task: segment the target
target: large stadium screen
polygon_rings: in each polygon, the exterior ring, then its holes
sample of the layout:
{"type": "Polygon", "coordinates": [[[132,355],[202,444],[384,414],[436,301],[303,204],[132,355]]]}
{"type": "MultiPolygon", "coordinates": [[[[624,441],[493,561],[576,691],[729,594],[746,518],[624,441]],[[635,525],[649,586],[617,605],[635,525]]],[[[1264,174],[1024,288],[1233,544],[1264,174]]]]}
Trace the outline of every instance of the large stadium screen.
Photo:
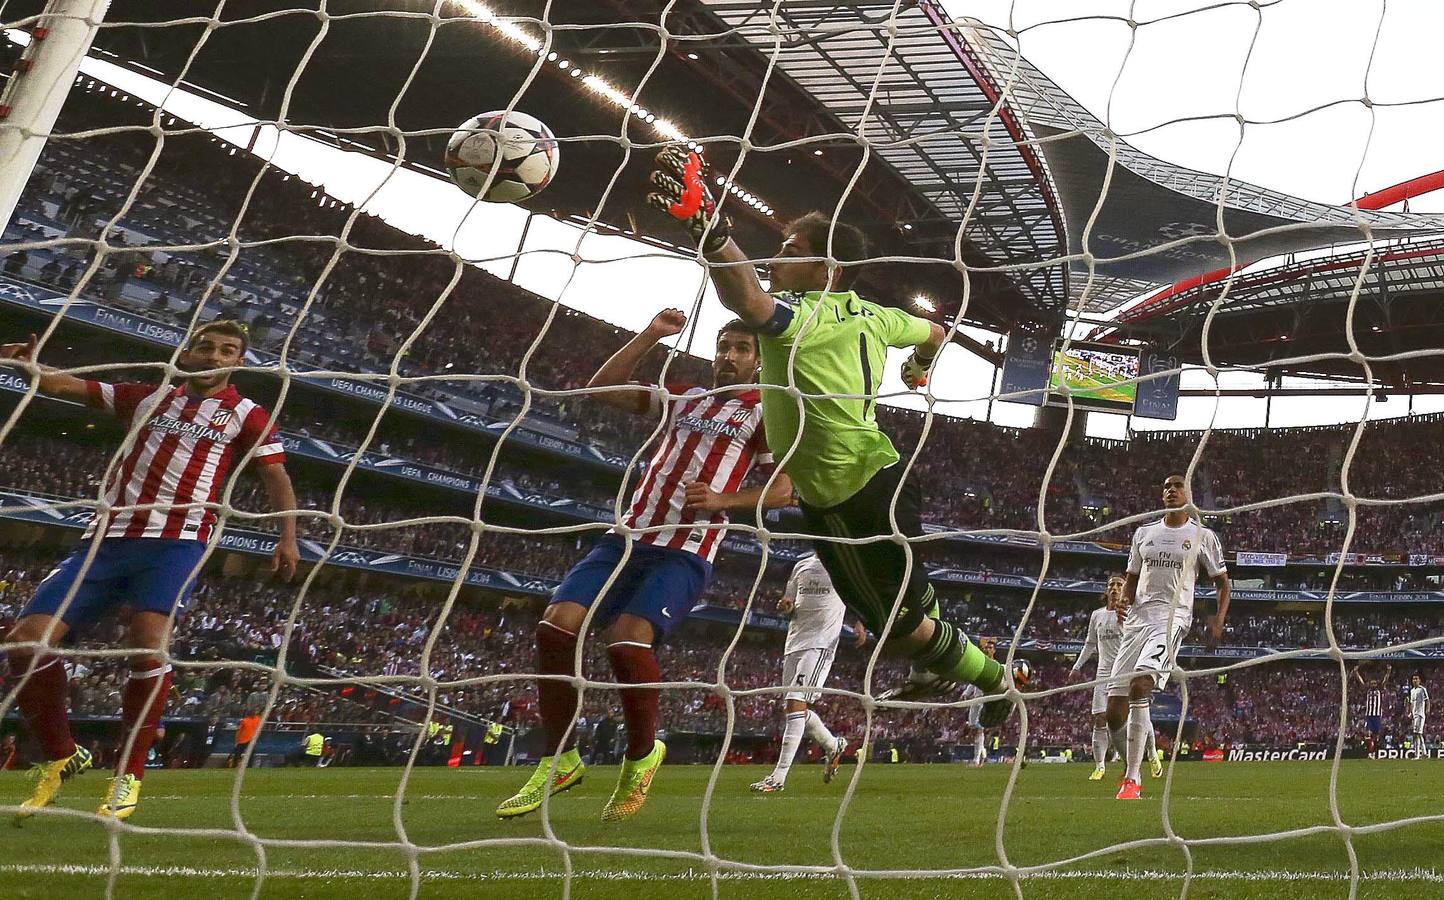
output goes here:
{"type": "Polygon", "coordinates": [[[1060,390],[1066,384],[1077,408],[1131,413],[1136,399],[1140,360],[1138,349],[1097,343],[1073,342],[1064,350],[1061,343],[1054,349],[1054,360],[1050,376],[1049,405],[1063,405],[1067,402],[1060,390]]]}

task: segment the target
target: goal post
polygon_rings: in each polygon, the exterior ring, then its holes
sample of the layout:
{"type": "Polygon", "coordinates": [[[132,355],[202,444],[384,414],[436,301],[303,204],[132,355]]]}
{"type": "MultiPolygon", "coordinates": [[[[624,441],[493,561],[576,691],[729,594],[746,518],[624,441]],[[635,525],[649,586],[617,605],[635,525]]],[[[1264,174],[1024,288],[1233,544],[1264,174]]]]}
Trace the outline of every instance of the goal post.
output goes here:
{"type": "Polygon", "coordinates": [[[7,224],[75,81],[75,77],[109,7],[110,0],[48,0],[44,12],[20,31],[19,27],[0,35],[0,40],[10,40],[12,33],[27,44],[0,97],[0,228],[7,224]]]}

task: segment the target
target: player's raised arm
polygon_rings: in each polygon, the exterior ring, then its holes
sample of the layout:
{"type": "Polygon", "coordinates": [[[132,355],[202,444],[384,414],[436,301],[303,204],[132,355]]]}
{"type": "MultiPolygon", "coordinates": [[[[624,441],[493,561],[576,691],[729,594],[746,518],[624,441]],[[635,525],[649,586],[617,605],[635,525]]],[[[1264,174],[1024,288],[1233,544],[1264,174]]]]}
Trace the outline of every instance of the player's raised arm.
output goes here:
{"type": "MultiPolygon", "coordinates": [[[[62,373],[39,368],[37,391],[48,396],[80,403],[86,402],[88,395],[87,382],[83,379],[62,373]]],[[[0,360],[12,360],[18,362],[34,362],[38,344],[38,336],[32,333],[26,342],[0,344],[0,360]]]]}
{"type": "Polygon", "coordinates": [[[658,154],[650,180],[655,189],[647,198],[649,203],[683,224],[708,261],[720,264],[709,268],[708,273],[722,303],[750,326],[759,328],[767,324],[775,313],[776,301],[762,286],[746,254],[731,238],[729,224],[724,216],[716,214],[716,204],[705,182],[702,162],[698,155],[681,148],[669,147],[658,154]]]}
{"type": "MultiPolygon", "coordinates": [[[[632,384],[633,375],[644,358],[662,339],[679,333],[686,327],[687,317],[680,309],[668,308],[658,313],[648,325],[601,366],[588,382],[587,389],[593,389],[632,384]]],[[[594,396],[596,400],[629,412],[644,414],[652,410],[650,390],[638,386],[633,390],[611,390],[597,391],[594,396]]]]}

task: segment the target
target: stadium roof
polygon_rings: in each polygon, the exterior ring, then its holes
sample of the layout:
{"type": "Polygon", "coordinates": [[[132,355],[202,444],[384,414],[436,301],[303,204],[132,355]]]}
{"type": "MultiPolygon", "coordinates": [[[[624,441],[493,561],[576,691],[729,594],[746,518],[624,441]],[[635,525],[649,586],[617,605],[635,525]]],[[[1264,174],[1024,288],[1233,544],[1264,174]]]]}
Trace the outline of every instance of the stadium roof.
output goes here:
{"type": "MultiPolygon", "coordinates": [[[[735,0],[705,0],[707,7],[741,37],[775,60],[777,68],[839,118],[848,131],[859,136],[944,218],[950,230],[966,220],[968,238],[997,265],[1030,266],[1059,256],[1064,243],[1062,218],[1046,170],[1009,105],[1003,102],[986,72],[978,64],[971,47],[946,28],[947,16],[930,3],[900,6],[892,1],[852,3],[844,14],[835,3],[760,4],[735,0]]],[[[1064,274],[1058,266],[1018,270],[1013,279],[1037,308],[1057,308],[1064,297],[1064,274]]]]}
{"type": "MultiPolygon", "coordinates": [[[[898,303],[925,293],[945,315],[958,312],[964,290],[954,252],[974,269],[966,319],[1003,330],[1020,318],[1054,318],[1086,291],[1085,310],[1094,314],[1229,262],[1227,248],[1211,237],[1224,195],[1224,221],[1243,262],[1360,238],[1359,223],[1368,223],[1377,239],[1444,230],[1444,218],[1324,205],[1162,162],[1118,140],[1089,112],[1018,54],[1005,35],[947,15],[936,0],[756,3],[751,0],[614,0],[550,5],[538,0],[487,0],[498,15],[551,18],[550,47],[622,89],[702,142],[715,169],[731,172],[744,132],[752,144],[736,178],[778,210],[773,218],[734,203],[739,239],[757,257],[771,253],[780,221],[813,207],[831,209],[843,198],[843,217],[866,225],[876,252],[897,260],[870,268],[870,288],[898,303]],[[1093,281],[1050,261],[1081,252],[1083,226],[1095,209],[1112,149],[1117,166],[1088,243],[1100,263],[1093,281]],[[664,16],[672,40],[663,46],[656,27],[664,16]]],[[[146,28],[175,14],[163,4],[114,0],[96,47],[121,62],[220,93],[263,120],[285,114],[291,126],[385,157],[398,149],[387,122],[407,132],[407,157],[414,165],[436,167],[447,132],[474,112],[512,103],[545,119],[566,141],[562,171],[538,203],[556,213],[591,215],[625,231],[669,233],[641,201],[655,131],[629,123],[630,156],[621,145],[622,112],[586,97],[575,78],[508,42],[453,3],[441,27],[434,29],[430,0],[328,0],[325,19],[315,14],[316,0],[231,0],[220,10],[222,25],[208,29],[203,20],[146,28]]],[[[39,10],[32,0],[7,6],[10,20],[39,10]]]]}
{"type": "Polygon", "coordinates": [[[1444,381],[1444,269],[1444,234],[1398,240],[1291,255],[1278,262],[1245,268],[1228,281],[1225,272],[1167,294],[1165,302],[1122,318],[1121,334],[1169,348],[1185,361],[1201,362],[1205,323],[1214,363],[1268,367],[1272,362],[1281,371],[1360,377],[1363,366],[1351,359],[1350,330],[1361,353],[1371,358],[1371,375],[1396,388],[1412,383],[1444,381]],[[1330,353],[1327,359],[1308,358],[1330,353]]]}
{"type": "MultiPolygon", "coordinates": [[[[1444,231],[1444,216],[1374,211],[1312,202],[1254,185],[1171,164],[1143,153],[1112,134],[1104,124],[1025,59],[996,30],[959,24],[958,32],[973,48],[997,83],[1006,85],[1019,116],[1033,131],[1061,196],[1067,223],[1069,254],[1082,253],[1084,226],[1095,211],[1108,171],[1111,152],[1115,166],[1108,191],[1089,237],[1089,249],[1101,262],[1086,307],[1093,312],[1108,311],[1142,294],[1232,263],[1227,247],[1216,239],[1221,197],[1225,230],[1234,241],[1239,263],[1363,238],[1365,225],[1379,238],[1444,231]],[[1176,241],[1185,242],[1161,251],[1135,256],[1139,251],[1176,241]]],[[[1083,292],[1085,279],[1074,275],[1075,294],[1083,292]]],[[[1086,267],[1075,262],[1075,273],[1086,273],[1086,267]]]]}

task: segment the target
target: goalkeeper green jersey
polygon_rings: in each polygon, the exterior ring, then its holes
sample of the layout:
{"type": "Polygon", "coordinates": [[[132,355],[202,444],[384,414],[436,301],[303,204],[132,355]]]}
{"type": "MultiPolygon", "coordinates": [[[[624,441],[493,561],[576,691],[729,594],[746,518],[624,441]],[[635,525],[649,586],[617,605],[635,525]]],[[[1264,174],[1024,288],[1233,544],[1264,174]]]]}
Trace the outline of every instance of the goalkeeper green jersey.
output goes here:
{"type": "Polygon", "coordinates": [[[797,400],[785,392],[762,388],[763,419],[769,444],[780,461],[801,429],[801,438],[784,467],[802,501],[819,508],[835,506],[859,491],[878,471],[900,460],[896,448],[876,424],[876,397],[889,347],[912,347],[927,341],[931,327],[929,321],[861,299],[851,292],[777,293],[778,312],[759,336],[762,385],[795,385],[805,395],[865,395],[861,397],[804,397],[800,423],[797,400]],[[788,379],[791,364],[794,378],[788,379]]]}

